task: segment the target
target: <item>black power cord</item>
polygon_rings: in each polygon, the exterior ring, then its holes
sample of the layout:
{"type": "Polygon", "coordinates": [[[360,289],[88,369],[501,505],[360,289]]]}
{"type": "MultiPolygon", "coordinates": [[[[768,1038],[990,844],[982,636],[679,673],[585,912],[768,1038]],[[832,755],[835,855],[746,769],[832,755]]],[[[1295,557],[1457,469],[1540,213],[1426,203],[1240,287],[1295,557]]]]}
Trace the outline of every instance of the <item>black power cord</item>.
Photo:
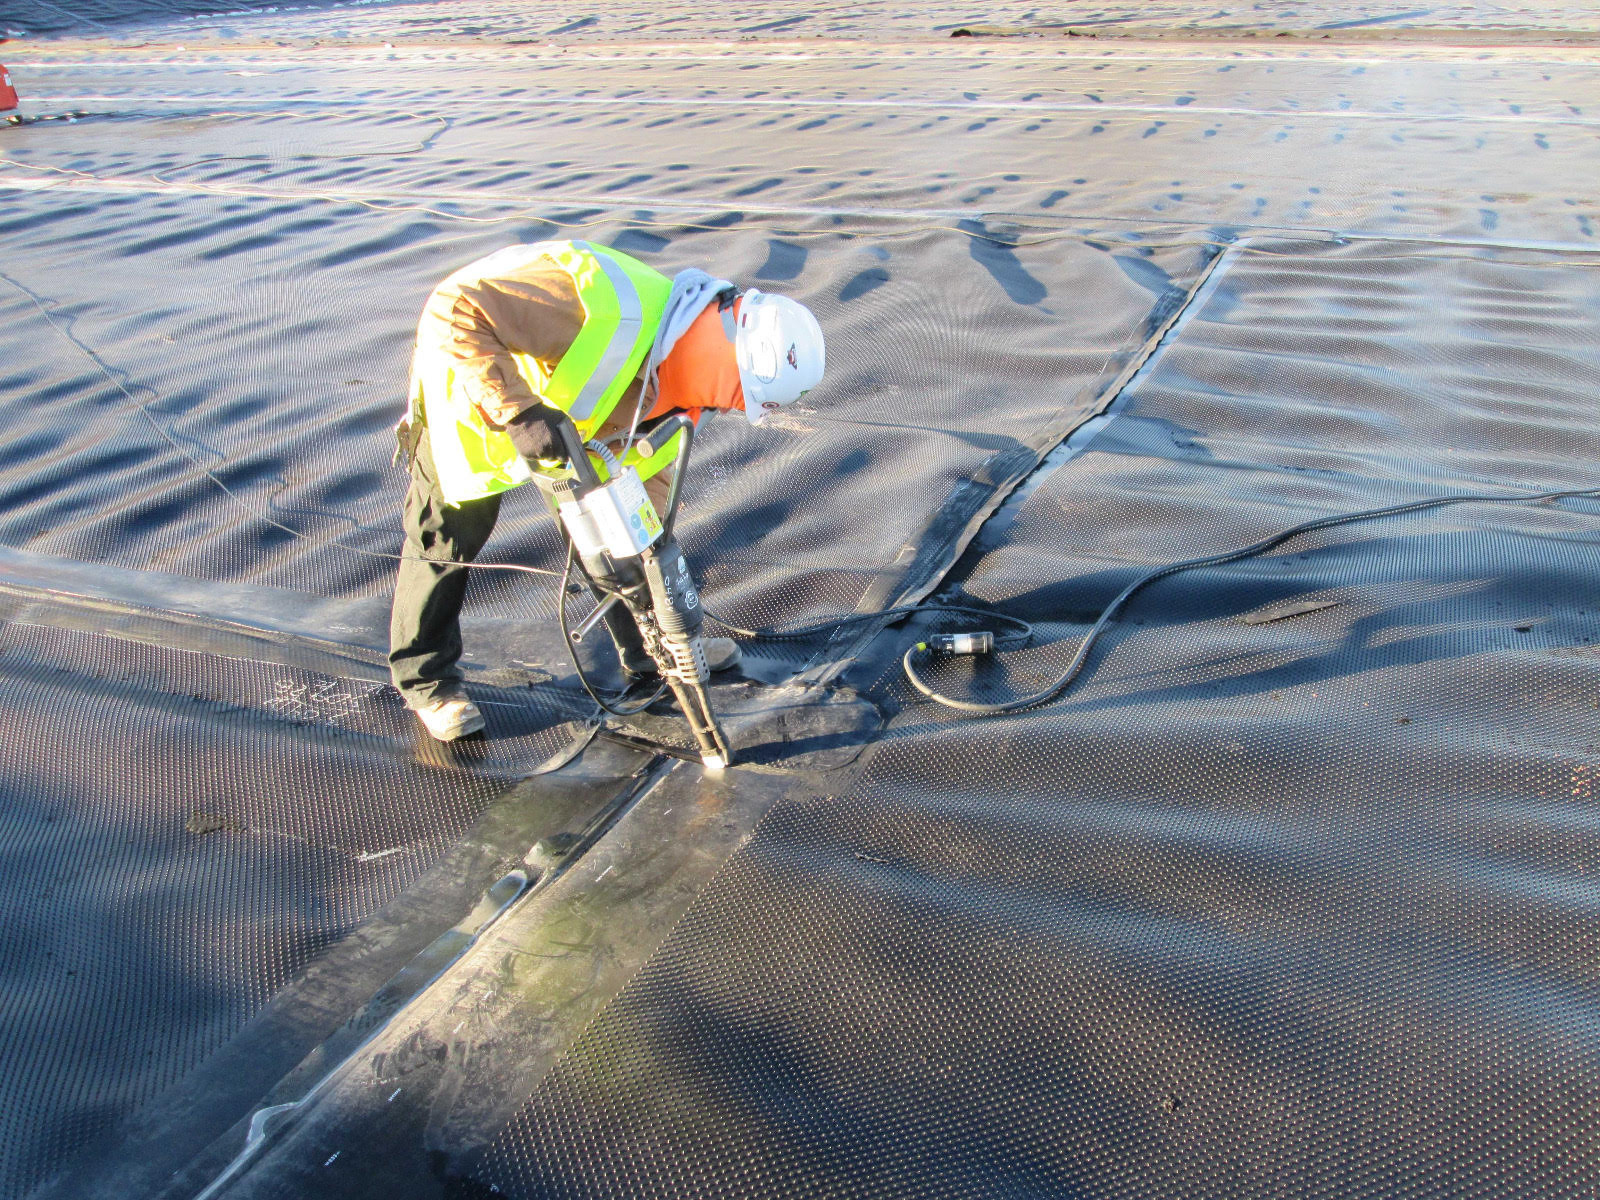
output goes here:
{"type": "Polygon", "coordinates": [[[643,711],[659,700],[668,687],[663,680],[647,699],[630,708],[613,707],[613,703],[621,697],[616,697],[609,701],[601,696],[592,684],[581,663],[576,648],[570,636],[566,610],[566,603],[573,565],[576,559],[576,550],[569,540],[565,566],[561,578],[558,599],[558,617],[562,638],[580,684],[593,702],[605,712],[617,717],[630,717],[643,711]]]}
{"type": "Polygon", "coordinates": [[[891,623],[914,613],[963,613],[1004,621],[1016,627],[1019,632],[996,642],[1000,648],[1019,648],[1032,638],[1034,628],[1030,622],[994,610],[961,605],[909,604],[883,610],[833,617],[807,625],[784,629],[749,629],[741,627],[707,610],[705,615],[732,633],[742,637],[768,641],[804,640],[857,624],[880,620],[891,623]]]}
{"type": "Polygon", "coordinates": [[[915,668],[915,657],[934,648],[925,642],[908,647],[901,660],[906,679],[926,698],[947,707],[980,715],[995,715],[1020,711],[1045,703],[1061,695],[1081,673],[1091,649],[1107,626],[1130,598],[1155,581],[1192,569],[1225,564],[1261,554],[1298,535],[1335,526],[1451,505],[1474,503],[1547,503],[1562,499],[1582,497],[1600,499],[1600,489],[1571,489],[1524,495],[1456,494],[1311,520],[1292,526],[1247,547],[1173,563],[1148,571],[1126,586],[1106,607],[1088,631],[1066,669],[1052,683],[1033,693],[1005,702],[983,703],[946,696],[930,686],[915,668]]]}

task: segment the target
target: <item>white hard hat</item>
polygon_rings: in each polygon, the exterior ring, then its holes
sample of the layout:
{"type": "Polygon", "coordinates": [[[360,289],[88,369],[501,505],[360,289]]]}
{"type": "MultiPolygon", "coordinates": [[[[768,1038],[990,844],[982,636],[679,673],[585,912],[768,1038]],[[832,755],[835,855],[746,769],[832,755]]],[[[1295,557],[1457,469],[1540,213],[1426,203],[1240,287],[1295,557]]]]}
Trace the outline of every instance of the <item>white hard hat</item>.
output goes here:
{"type": "Polygon", "coordinates": [[[817,320],[805,306],[785,296],[764,293],[752,287],[741,296],[734,350],[743,390],[747,420],[758,425],[770,410],[793,403],[820,381],[825,369],[824,337],[817,320]]]}

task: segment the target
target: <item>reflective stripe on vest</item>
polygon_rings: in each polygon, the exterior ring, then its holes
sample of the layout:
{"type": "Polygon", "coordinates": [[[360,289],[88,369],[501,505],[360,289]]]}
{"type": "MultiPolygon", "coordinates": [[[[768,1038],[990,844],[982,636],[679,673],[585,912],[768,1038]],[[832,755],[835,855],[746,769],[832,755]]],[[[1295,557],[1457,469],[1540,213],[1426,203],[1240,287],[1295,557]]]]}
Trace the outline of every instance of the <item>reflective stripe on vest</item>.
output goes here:
{"type": "MultiPolygon", "coordinates": [[[[582,242],[549,242],[526,247],[527,255],[548,257],[570,275],[586,315],[579,333],[552,369],[521,353],[512,356],[524,381],[547,402],[571,415],[582,437],[590,438],[610,417],[651,347],[671,289],[671,280],[620,252],[582,242]]],[[[421,382],[442,495],[452,504],[492,495],[528,481],[532,476],[505,433],[489,427],[456,383],[453,370],[441,362],[421,382]]],[[[653,474],[671,459],[658,454],[640,465],[642,475],[653,474]]]]}
{"type": "MultiPolygon", "coordinates": [[[[585,422],[592,420],[610,384],[626,370],[643,323],[643,307],[638,291],[626,270],[606,253],[596,253],[595,257],[612,287],[616,301],[617,319],[600,361],[591,371],[567,411],[575,421],[585,422]]],[[[575,243],[580,248],[594,253],[588,243],[575,243]]]]}
{"type": "MultiPolygon", "coordinates": [[[[586,437],[605,422],[650,346],[642,336],[647,322],[646,306],[630,270],[656,276],[661,294],[648,323],[649,338],[652,342],[671,283],[644,265],[608,249],[583,242],[542,244],[547,255],[570,274],[586,314],[582,329],[547,379],[527,379],[548,403],[568,413],[586,437]]],[[[533,362],[517,355],[525,374],[533,362]]]]}
{"type": "MultiPolygon", "coordinates": [[[[635,469],[641,480],[647,480],[673,464],[680,452],[684,434],[676,434],[664,445],[656,449],[654,454],[646,456],[639,449],[637,443],[621,458],[621,465],[635,469]]],[[[591,452],[590,460],[601,480],[606,481],[611,477],[603,461],[591,452]]]]}

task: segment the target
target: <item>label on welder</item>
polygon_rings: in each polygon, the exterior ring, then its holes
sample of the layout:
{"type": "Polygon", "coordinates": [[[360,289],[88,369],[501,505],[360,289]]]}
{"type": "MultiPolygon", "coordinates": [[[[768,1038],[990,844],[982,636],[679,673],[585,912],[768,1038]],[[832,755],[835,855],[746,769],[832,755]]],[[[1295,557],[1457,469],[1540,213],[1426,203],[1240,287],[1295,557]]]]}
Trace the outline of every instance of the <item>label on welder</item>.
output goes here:
{"type": "MultiPolygon", "coordinates": [[[[614,559],[634,557],[653,544],[663,532],[661,521],[635,470],[627,468],[608,484],[589,493],[576,503],[585,521],[586,529],[614,559]]],[[[568,520],[569,530],[574,523],[568,520]]],[[[562,505],[564,518],[566,505],[562,505]]]]}
{"type": "Polygon", "coordinates": [[[631,476],[637,485],[637,495],[633,509],[629,516],[630,527],[643,537],[641,549],[651,544],[664,530],[653,504],[636,476],[631,476]]]}

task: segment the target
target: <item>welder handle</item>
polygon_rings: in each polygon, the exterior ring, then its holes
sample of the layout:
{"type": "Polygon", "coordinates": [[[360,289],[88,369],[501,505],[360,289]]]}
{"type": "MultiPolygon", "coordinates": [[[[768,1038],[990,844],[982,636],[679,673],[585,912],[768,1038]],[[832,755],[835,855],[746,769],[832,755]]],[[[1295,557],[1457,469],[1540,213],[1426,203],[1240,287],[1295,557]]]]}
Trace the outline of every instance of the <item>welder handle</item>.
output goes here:
{"type": "Polygon", "coordinates": [[[665,448],[677,434],[687,429],[692,432],[695,423],[684,413],[674,413],[666,416],[640,429],[636,442],[642,455],[649,457],[665,448]]]}
{"type": "Polygon", "coordinates": [[[661,544],[671,539],[681,492],[681,486],[693,442],[695,422],[685,414],[677,413],[659,419],[641,431],[635,445],[646,458],[665,448],[681,432],[683,440],[674,463],[674,470],[665,512],[661,514],[663,529],[661,544]]]}
{"type": "Polygon", "coordinates": [[[599,487],[601,482],[590,461],[583,439],[568,414],[548,405],[538,404],[519,414],[507,424],[506,431],[518,453],[535,468],[541,460],[563,458],[571,464],[579,481],[587,488],[599,487]]]}
{"type": "Polygon", "coordinates": [[[611,593],[587,616],[571,632],[569,636],[574,644],[581,643],[585,636],[601,621],[612,606],[620,600],[619,594],[611,593]]]}

